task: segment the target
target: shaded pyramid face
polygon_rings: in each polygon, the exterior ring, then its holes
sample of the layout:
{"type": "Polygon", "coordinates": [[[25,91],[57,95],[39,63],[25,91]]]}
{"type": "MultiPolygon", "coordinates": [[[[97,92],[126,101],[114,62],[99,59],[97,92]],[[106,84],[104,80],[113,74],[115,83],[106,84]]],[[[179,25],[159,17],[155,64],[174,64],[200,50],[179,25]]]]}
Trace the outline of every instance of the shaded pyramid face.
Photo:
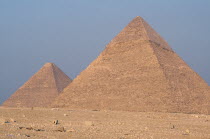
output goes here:
{"type": "Polygon", "coordinates": [[[12,107],[45,107],[49,106],[52,102],[63,90],[71,81],[68,76],[61,71],[56,65],[51,63],[47,63],[21,87],[6,101],[3,104],[3,106],[12,107]]]}
{"type": "Polygon", "coordinates": [[[65,107],[79,109],[99,109],[131,111],[163,112],[199,113],[208,113],[208,108],[210,99],[208,87],[207,83],[184,62],[157,33],[140,17],[136,17],[110,42],[96,60],[91,63],[69,86],[65,88],[64,92],[57,98],[53,104],[54,107],[65,107]]]}

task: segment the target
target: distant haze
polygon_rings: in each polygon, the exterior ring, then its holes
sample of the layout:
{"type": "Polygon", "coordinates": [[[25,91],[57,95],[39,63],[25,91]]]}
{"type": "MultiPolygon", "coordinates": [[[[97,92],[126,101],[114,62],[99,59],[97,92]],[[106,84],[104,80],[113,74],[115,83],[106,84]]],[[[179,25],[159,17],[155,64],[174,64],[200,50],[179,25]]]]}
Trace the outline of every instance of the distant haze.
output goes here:
{"type": "Polygon", "coordinates": [[[119,33],[134,17],[139,16],[143,17],[170,45],[174,51],[204,79],[210,86],[210,14],[210,0],[205,0],[200,1],[196,0],[178,0],[174,1],[162,0],[149,0],[145,2],[144,0],[114,0],[99,1],[95,0],[85,1],[77,0],[79,1],[67,0],[60,1],[54,0],[38,0],[30,1],[26,0],[16,1],[1,0],[0,3],[0,89],[0,104],[4,101],[22,85],[47,62],[53,62],[71,78],[73,79],[95,59],[105,47],[113,37],[119,33]]]}

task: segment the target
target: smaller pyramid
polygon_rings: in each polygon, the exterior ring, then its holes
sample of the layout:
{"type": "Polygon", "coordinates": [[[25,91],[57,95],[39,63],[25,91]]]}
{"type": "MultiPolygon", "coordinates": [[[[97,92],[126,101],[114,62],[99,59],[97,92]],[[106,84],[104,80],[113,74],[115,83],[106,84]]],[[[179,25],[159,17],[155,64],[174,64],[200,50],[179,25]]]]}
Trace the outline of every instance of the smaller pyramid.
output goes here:
{"type": "Polygon", "coordinates": [[[47,63],[34,75],[21,87],[7,100],[3,103],[3,106],[10,107],[48,107],[52,102],[63,90],[71,81],[72,80],[55,65],[56,64],[51,63],[47,63]]]}

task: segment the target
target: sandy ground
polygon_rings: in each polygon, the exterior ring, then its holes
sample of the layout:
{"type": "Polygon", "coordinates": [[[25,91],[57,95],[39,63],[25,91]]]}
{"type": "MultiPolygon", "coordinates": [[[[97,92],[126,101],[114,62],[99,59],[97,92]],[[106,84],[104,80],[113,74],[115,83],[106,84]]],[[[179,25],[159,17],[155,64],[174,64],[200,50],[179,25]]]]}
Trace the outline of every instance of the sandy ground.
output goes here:
{"type": "Polygon", "coordinates": [[[109,111],[94,111],[78,110],[56,109],[45,109],[41,108],[27,109],[18,109],[6,108],[0,107],[0,138],[4,139],[17,138],[36,138],[40,139],[44,138],[55,139],[75,139],[73,138],[84,139],[140,139],[144,138],[149,139],[154,139],[158,138],[165,139],[172,139],[185,138],[194,139],[205,138],[210,139],[210,115],[183,114],[175,113],[159,113],[137,112],[109,111]],[[57,122],[58,119],[58,124],[54,124],[57,122]]]}

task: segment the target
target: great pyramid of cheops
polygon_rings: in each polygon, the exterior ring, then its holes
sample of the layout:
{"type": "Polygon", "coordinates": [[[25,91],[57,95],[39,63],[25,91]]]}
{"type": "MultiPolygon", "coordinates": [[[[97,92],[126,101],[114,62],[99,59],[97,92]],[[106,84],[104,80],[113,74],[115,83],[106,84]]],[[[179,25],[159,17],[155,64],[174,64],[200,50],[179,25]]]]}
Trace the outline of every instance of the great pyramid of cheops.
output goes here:
{"type": "Polygon", "coordinates": [[[78,109],[89,109],[129,111],[165,112],[197,113],[209,113],[210,92],[207,83],[195,72],[176,54],[162,37],[140,17],[138,16],[131,21],[106,47],[104,51],[99,55],[97,59],[90,64],[71,84],[66,87],[64,91],[55,101],[52,106],[57,107],[64,107],[78,109]]]}
{"type": "Polygon", "coordinates": [[[72,80],[55,65],[56,64],[51,63],[47,63],[34,75],[21,87],[7,100],[3,103],[3,106],[12,107],[49,107],[52,102],[63,90],[71,81],[72,80]]]}

